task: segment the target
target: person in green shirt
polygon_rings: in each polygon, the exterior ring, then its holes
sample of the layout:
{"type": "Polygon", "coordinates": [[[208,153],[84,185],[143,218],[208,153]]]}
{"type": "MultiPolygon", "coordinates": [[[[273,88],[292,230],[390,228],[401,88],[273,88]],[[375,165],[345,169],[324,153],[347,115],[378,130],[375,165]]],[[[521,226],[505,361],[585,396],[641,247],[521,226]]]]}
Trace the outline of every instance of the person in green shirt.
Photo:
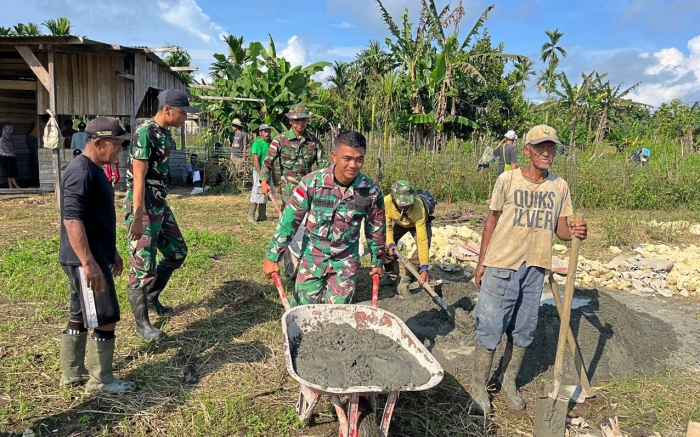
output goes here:
{"type": "MultiPolygon", "coordinates": [[[[263,221],[267,219],[266,212],[266,207],[267,199],[266,195],[262,193],[260,179],[261,171],[271,143],[271,127],[267,124],[261,124],[259,128],[259,133],[260,137],[254,142],[251,149],[252,155],[252,160],[254,165],[253,176],[253,185],[250,200],[248,217],[248,221],[252,223],[256,223],[255,213],[258,209],[258,216],[257,221],[263,221]]],[[[268,184],[272,183],[271,179],[268,184]]]]}

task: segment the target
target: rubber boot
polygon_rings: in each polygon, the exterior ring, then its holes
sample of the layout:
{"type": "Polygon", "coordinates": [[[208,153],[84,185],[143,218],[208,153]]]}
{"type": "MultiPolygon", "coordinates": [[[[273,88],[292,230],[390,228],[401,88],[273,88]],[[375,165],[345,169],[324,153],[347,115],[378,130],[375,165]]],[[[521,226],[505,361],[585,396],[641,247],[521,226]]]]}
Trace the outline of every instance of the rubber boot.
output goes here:
{"type": "Polygon", "coordinates": [[[144,290],[138,290],[128,289],[128,296],[135,319],[137,333],[147,340],[152,340],[161,337],[163,333],[151,325],[148,314],[146,291],[144,290]]]}
{"type": "Polygon", "coordinates": [[[87,331],[78,335],[62,334],[60,352],[62,374],[60,382],[60,386],[69,386],[88,381],[90,375],[84,364],[85,359],[87,336],[87,331]]]}
{"type": "Polygon", "coordinates": [[[112,365],[113,361],[115,338],[105,341],[90,341],[87,350],[88,367],[90,374],[90,378],[85,389],[89,392],[97,391],[111,393],[118,393],[132,391],[136,388],[134,383],[120,380],[114,377],[112,365]]]}
{"type": "Polygon", "coordinates": [[[486,384],[491,372],[491,368],[494,352],[482,348],[478,346],[475,349],[474,361],[470,385],[471,389],[469,393],[472,399],[483,414],[490,414],[492,411],[492,405],[486,388],[486,384]]]}
{"type": "Polygon", "coordinates": [[[502,380],[501,389],[505,396],[508,408],[512,410],[522,410],[526,408],[526,404],[519,392],[516,385],[516,379],[523,361],[526,349],[516,347],[510,342],[508,342],[505,349],[503,360],[503,365],[505,369],[502,380]]]}
{"type": "Polygon", "coordinates": [[[256,207],[257,209],[258,204],[254,203],[249,203],[249,208],[247,220],[251,223],[257,223],[255,217],[256,207]]]}
{"type": "Polygon", "coordinates": [[[400,272],[399,267],[398,260],[393,260],[393,261],[384,265],[386,273],[380,281],[380,286],[395,286],[400,272]]]}
{"type": "Polygon", "coordinates": [[[411,295],[409,287],[412,281],[412,277],[408,274],[404,274],[401,279],[398,285],[397,290],[400,296],[404,298],[409,298],[411,295]]]}
{"type": "Polygon", "coordinates": [[[159,296],[167,284],[175,269],[159,266],[156,268],[156,276],[147,292],[147,302],[149,311],[154,311],[159,315],[163,315],[172,312],[172,308],[162,305],[159,301],[159,296]]]}
{"type": "Polygon", "coordinates": [[[258,204],[258,221],[266,221],[268,218],[266,214],[266,203],[260,203],[262,204],[258,204]]]}

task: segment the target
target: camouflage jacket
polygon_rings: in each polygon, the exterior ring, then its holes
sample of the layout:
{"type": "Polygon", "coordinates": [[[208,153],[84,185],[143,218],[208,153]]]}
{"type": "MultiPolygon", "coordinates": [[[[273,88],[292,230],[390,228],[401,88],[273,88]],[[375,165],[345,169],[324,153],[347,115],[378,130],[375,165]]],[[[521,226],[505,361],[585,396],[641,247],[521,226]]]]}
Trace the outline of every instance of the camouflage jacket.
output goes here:
{"type": "Polygon", "coordinates": [[[126,179],[128,194],[133,193],[133,160],[148,160],[148,169],[145,178],[145,197],[155,199],[164,199],[167,194],[167,185],[165,180],[169,172],[169,163],[170,151],[174,144],[170,131],[159,126],[152,117],[136,130],[137,140],[131,142],[126,179]]]}
{"type": "MultiPolygon", "coordinates": [[[[327,155],[320,140],[307,131],[299,138],[291,129],[286,132],[277,136],[271,143],[261,169],[260,181],[273,179],[275,170],[281,172],[280,185],[290,184],[296,186],[302,177],[311,172],[312,167],[315,162],[319,169],[328,167],[329,163],[327,155]],[[274,169],[277,162],[278,169],[274,169]]],[[[288,200],[285,195],[284,203],[288,200]]]]}
{"type": "Polygon", "coordinates": [[[269,246],[267,258],[276,262],[280,260],[305,216],[308,214],[301,256],[310,258],[315,269],[311,274],[318,278],[331,271],[346,270],[343,276],[349,277],[355,274],[360,266],[359,248],[361,224],[365,221],[365,234],[371,255],[371,266],[376,267],[382,266],[385,249],[385,224],[384,201],[381,190],[377,184],[363,173],[359,173],[352,185],[343,194],[340,187],[334,181],[334,165],[328,168],[316,171],[302,178],[284,210],[269,246]]]}

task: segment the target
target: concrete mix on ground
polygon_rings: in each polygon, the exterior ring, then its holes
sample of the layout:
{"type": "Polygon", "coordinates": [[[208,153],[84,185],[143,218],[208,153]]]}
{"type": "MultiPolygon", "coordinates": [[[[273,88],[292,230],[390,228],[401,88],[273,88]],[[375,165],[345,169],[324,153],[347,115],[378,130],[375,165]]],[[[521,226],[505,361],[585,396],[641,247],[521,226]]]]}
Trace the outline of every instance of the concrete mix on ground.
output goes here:
{"type": "MultiPolygon", "coordinates": [[[[589,375],[593,382],[637,374],[647,374],[663,368],[665,361],[679,346],[672,325],[647,314],[638,313],[602,291],[576,289],[576,308],[572,309],[571,324],[574,335],[580,347],[589,375]]],[[[446,314],[431,301],[429,296],[414,284],[411,299],[385,298],[379,301],[379,306],[399,316],[426,346],[448,372],[465,373],[471,370],[475,336],[473,328],[467,331],[454,329],[446,314]]],[[[543,375],[551,377],[559,329],[559,319],[556,308],[545,295],[540,309],[538,325],[534,342],[528,349],[519,378],[519,384],[526,384],[543,375]]],[[[457,307],[457,311],[465,311],[472,317],[478,296],[478,290],[473,282],[445,284],[441,287],[444,300],[457,307]]],[[[564,382],[568,384],[576,383],[577,377],[572,358],[567,354],[564,382]]],[[[494,368],[498,367],[505,343],[505,335],[494,360],[494,368]]],[[[545,285],[545,292],[549,291],[549,287],[545,285]]]]}

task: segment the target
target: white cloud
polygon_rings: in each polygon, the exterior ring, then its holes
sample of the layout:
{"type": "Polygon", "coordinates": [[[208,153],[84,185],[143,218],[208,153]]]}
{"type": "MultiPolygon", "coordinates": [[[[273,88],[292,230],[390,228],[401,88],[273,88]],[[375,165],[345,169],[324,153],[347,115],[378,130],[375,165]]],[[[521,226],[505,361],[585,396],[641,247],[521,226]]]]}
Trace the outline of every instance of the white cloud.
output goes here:
{"type": "Polygon", "coordinates": [[[346,21],[342,21],[342,22],[335,24],[331,24],[332,27],[336,27],[342,29],[352,29],[356,27],[350,23],[346,21]]]}
{"type": "Polygon", "coordinates": [[[333,74],[333,68],[330,66],[326,66],[323,70],[313,75],[312,76],[312,80],[313,79],[324,84],[328,81],[328,80],[333,74]]]}
{"type": "Polygon", "coordinates": [[[675,47],[665,48],[653,54],[653,64],[647,67],[643,72],[650,78],[644,81],[630,96],[638,101],[656,106],[676,98],[686,101],[700,100],[700,35],[698,35],[687,42],[688,56],[675,47]]]}
{"type": "Polygon", "coordinates": [[[296,35],[294,35],[288,40],[285,48],[280,52],[279,51],[279,56],[285,58],[292,66],[305,65],[307,59],[308,51],[302,40],[296,35]]]}
{"type": "Polygon", "coordinates": [[[207,84],[211,84],[213,82],[211,77],[206,73],[198,71],[194,73],[194,78],[196,82],[201,84],[203,82],[207,84]]]}
{"type": "Polygon", "coordinates": [[[215,36],[220,37],[224,32],[223,28],[211,20],[210,16],[205,13],[195,0],[179,0],[175,2],[158,1],[158,5],[162,12],[161,16],[163,20],[173,25],[186,30],[199,38],[206,43],[211,43],[215,36]]]}

